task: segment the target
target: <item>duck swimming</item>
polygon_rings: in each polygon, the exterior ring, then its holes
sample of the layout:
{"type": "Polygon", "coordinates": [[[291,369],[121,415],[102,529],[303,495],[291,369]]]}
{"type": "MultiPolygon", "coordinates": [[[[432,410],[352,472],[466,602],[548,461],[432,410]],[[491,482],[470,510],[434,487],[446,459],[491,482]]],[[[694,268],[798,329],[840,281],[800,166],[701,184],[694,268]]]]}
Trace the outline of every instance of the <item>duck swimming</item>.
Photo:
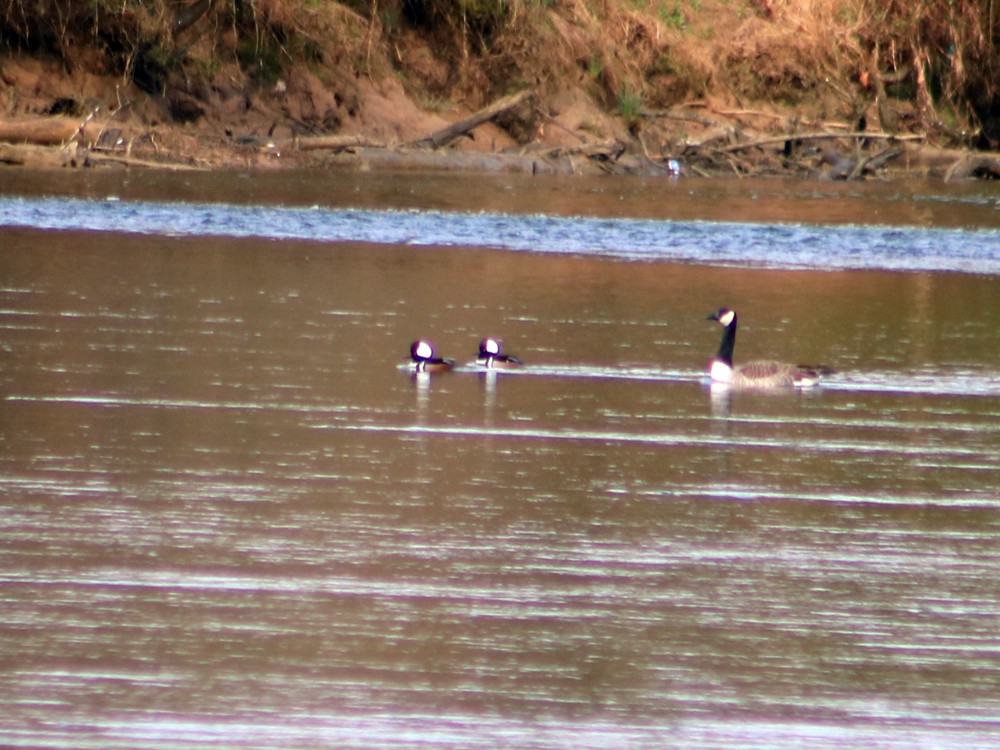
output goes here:
{"type": "Polygon", "coordinates": [[[410,368],[413,373],[426,372],[440,372],[452,370],[456,362],[452,359],[437,357],[433,344],[424,339],[418,339],[411,344],[410,351],[410,368]]]}
{"type": "Polygon", "coordinates": [[[502,340],[490,337],[481,339],[476,364],[487,369],[505,369],[516,368],[522,364],[521,360],[513,355],[502,353],[502,340]]]}

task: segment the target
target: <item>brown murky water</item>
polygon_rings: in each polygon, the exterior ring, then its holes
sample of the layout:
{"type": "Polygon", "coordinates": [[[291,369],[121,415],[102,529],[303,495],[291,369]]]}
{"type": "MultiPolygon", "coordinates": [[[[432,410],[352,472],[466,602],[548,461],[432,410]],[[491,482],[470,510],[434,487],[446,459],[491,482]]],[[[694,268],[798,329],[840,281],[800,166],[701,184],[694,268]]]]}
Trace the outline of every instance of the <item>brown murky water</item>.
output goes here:
{"type": "MultiPolygon", "coordinates": [[[[729,268],[698,262],[649,262],[461,247],[58,231],[6,227],[0,237],[0,745],[34,747],[463,748],[988,747],[1000,744],[1000,276],[988,274],[729,268]],[[841,371],[813,393],[713,394],[702,378],[720,332],[704,315],[723,303],[742,313],[737,355],[829,362],[841,371]],[[489,378],[471,368],[415,381],[400,366],[413,337],[431,335],[442,352],[468,364],[485,333],[500,335],[528,366],[489,378]]],[[[557,184],[555,213],[590,215],[594,193],[557,184]]],[[[465,206],[451,177],[419,186],[454,209],[493,203],[472,191],[465,206]]],[[[862,204],[837,188],[822,199],[859,222],[862,204]]],[[[389,184],[374,176],[351,187],[374,207],[389,184]]],[[[306,201],[307,188],[278,176],[269,193],[306,201]]],[[[950,225],[993,226],[988,205],[950,225]]],[[[172,194],[194,200],[212,186],[176,182],[172,194]]],[[[898,201],[869,201],[873,222],[896,210],[898,201]]],[[[781,218],[775,196],[743,195],[781,218]]],[[[529,200],[504,181],[481,189],[529,200]]],[[[53,189],[42,181],[20,187],[28,195],[53,189]]],[[[86,184],[73,192],[106,194],[108,186],[86,184]]],[[[675,210],[697,213],[690,198],[675,210]]]]}

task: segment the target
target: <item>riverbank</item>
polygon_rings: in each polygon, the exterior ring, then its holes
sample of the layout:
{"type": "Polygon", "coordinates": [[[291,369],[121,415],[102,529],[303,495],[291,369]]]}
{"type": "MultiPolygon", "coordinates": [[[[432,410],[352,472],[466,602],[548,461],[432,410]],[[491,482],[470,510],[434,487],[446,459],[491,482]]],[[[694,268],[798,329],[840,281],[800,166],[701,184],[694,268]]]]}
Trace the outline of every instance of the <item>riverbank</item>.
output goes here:
{"type": "MultiPolygon", "coordinates": [[[[987,112],[969,121],[974,102],[961,102],[936,61],[915,42],[882,53],[897,28],[886,18],[881,25],[840,0],[678,3],[669,13],[660,4],[628,8],[609,1],[593,7],[566,0],[550,5],[507,4],[488,28],[454,27],[443,3],[433,19],[358,14],[344,5],[268,1],[244,7],[200,1],[132,12],[104,2],[76,9],[56,27],[51,13],[5,15],[0,50],[0,163],[8,166],[188,169],[420,169],[582,174],[796,176],[847,179],[923,174],[950,178],[1000,175],[1000,163],[975,147],[992,144],[987,112]]],[[[949,30],[956,39],[974,36],[974,25],[949,30]]],[[[981,52],[968,45],[956,49],[971,59],[981,52]]],[[[930,15],[926,34],[941,32],[930,15]]]]}
{"type": "MultiPolygon", "coordinates": [[[[777,114],[761,111],[711,118],[700,113],[709,108],[703,105],[669,111],[660,115],[688,122],[697,119],[704,132],[691,136],[674,151],[652,153],[641,139],[628,135],[598,142],[578,135],[579,146],[553,145],[540,138],[524,145],[505,143],[493,122],[482,123],[455,138],[467,143],[434,145],[433,131],[408,143],[385,143],[362,136],[306,137],[193,133],[167,128],[135,135],[96,120],[78,123],[69,117],[0,122],[0,129],[33,133],[45,131],[67,134],[61,140],[13,137],[0,145],[0,163],[3,167],[192,170],[356,169],[405,171],[428,170],[490,173],[655,175],[697,177],[731,176],[748,177],[772,176],[843,180],[924,176],[943,180],[1000,177],[1000,160],[971,150],[929,146],[922,136],[853,131],[846,123],[827,124],[821,129],[755,129],[747,126],[746,119],[763,117],[778,122],[777,114]]],[[[556,119],[554,125],[572,133],[556,119]]]]}

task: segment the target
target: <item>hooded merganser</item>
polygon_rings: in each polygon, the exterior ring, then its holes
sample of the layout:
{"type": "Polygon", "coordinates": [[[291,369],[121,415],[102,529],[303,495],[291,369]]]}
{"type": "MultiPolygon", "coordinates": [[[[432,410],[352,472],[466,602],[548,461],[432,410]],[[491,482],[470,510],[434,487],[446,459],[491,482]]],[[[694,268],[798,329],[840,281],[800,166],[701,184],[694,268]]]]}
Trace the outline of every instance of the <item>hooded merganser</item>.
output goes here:
{"type": "Polygon", "coordinates": [[[411,344],[410,351],[410,368],[412,372],[441,372],[453,369],[455,363],[454,359],[436,357],[433,345],[424,339],[418,339],[411,344]]]}
{"type": "Polygon", "coordinates": [[[521,360],[516,356],[502,353],[502,341],[488,336],[480,341],[478,355],[476,360],[476,364],[489,369],[516,368],[522,364],[521,360]]]}
{"type": "Polygon", "coordinates": [[[757,361],[734,367],[733,356],[737,326],[737,316],[734,310],[724,307],[708,315],[707,319],[717,321],[724,329],[718,352],[711,364],[710,373],[713,382],[739,388],[751,388],[764,389],[786,387],[809,387],[817,384],[821,376],[833,372],[831,368],[823,366],[795,365],[772,361],[757,361]]]}

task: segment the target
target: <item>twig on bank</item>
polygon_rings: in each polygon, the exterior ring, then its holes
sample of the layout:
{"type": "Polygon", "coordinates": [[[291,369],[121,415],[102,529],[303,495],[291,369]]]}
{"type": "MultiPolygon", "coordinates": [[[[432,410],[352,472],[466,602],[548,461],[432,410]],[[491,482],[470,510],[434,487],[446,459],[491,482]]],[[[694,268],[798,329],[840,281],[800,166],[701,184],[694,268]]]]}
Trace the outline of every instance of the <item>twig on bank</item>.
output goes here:
{"type": "Polygon", "coordinates": [[[762,117],[767,119],[778,120],[788,119],[784,115],[757,110],[713,110],[718,114],[728,117],[762,117]]]}
{"type": "Polygon", "coordinates": [[[650,110],[646,109],[640,110],[639,116],[652,119],[667,119],[693,122],[708,127],[721,125],[718,121],[695,113],[675,108],[668,110],[650,110]]]}
{"type": "MultiPolygon", "coordinates": [[[[101,107],[94,107],[83,121],[79,125],[75,131],[62,145],[64,148],[72,141],[82,134],[87,125],[96,115],[100,108],[101,107]]],[[[104,128],[102,124],[101,131],[102,133],[104,128]]]]}

